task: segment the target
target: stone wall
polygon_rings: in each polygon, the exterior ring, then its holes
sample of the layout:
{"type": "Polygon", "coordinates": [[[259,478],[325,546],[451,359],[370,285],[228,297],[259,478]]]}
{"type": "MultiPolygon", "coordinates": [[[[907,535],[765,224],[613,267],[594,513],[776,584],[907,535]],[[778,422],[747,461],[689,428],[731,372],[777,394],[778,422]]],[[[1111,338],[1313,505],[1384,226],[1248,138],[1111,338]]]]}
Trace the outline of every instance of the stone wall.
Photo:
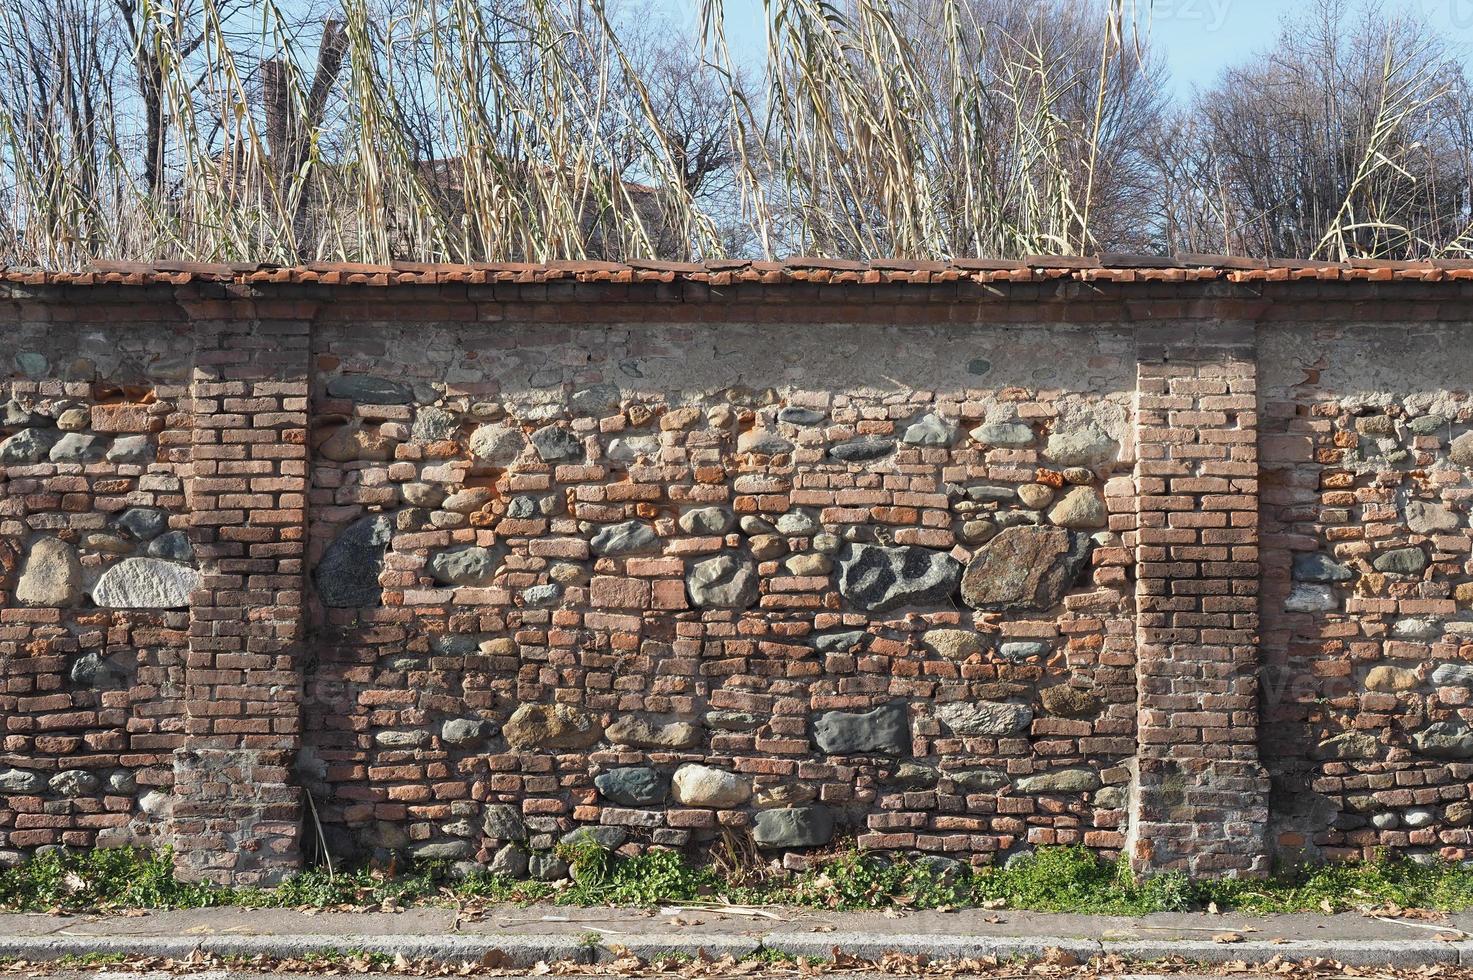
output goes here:
{"type": "Polygon", "coordinates": [[[546,878],[566,873],[551,848],[583,832],[617,848],[703,848],[729,837],[795,869],[843,843],[985,864],[1040,845],[1080,844],[1151,870],[1261,874],[1275,855],[1347,856],[1382,847],[1461,857],[1471,822],[1473,666],[1468,500],[1473,496],[1465,289],[1461,283],[1094,281],[1059,272],[1016,283],[981,274],[951,285],[734,284],[667,273],[647,286],[517,281],[385,288],[288,282],[5,283],[0,316],[0,656],[6,736],[0,766],[0,857],[12,861],[39,847],[171,843],[182,875],[237,883],[279,879],[316,846],[317,828],[339,859],[441,858],[546,878]]]}

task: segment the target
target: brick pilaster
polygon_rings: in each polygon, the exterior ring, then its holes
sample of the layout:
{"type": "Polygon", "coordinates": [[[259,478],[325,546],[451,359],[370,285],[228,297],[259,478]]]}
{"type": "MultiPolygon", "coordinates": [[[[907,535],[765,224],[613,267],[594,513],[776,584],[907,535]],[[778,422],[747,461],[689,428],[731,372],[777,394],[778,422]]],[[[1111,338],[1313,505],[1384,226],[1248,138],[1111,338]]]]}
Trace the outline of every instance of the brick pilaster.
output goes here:
{"type": "Polygon", "coordinates": [[[274,883],[299,866],[302,800],[292,772],[301,732],[303,589],[307,479],[307,419],[311,313],[289,303],[268,311],[246,301],[200,299],[183,303],[194,322],[192,472],[185,488],[192,520],[192,541],[204,577],[190,607],[189,649],[185,675],[186,741],[175,754],[175,801],[171,829],[180,877],[234,884],[274,883]]]}
{"type": "Polygon", "coordinates": [[[1142,874],[1178,869],[1195,875],[1262,874],[1268,870],[1266,835],[1268,778],[1258,759],[1258,493],[1256,364],[1251,327],[1208,323],[1197,337],[1184,326],[1142,328],[1139,335],[1136,487],[1138,503],[1137,562],[1138,747],[1128,848],[1133,868],[1142,874]]]}

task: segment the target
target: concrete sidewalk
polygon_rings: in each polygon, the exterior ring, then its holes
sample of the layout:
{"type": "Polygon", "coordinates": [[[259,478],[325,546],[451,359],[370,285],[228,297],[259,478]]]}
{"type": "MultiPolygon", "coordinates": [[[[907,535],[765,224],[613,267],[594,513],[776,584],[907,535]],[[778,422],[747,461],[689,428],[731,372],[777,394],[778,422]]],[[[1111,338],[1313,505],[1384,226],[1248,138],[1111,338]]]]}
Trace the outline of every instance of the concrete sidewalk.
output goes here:
{"type": "Polygon", "coordinates": [[[561,960],[587,964],[613,961],[627,950],[646,960],[672,954],[746,957],[765,951],[828,959],[837,951],[862,959],[877,959],[890,952],[923,955],[933,960],[997,957],[1036,957],[1055,947],[1083,960],[1111,953],[1136,962],[1172,957],[1206,963],[1325,958],[1356,966],[1417,966],[1431,963],[1473,966],[1473,914],[1453,915],[1435,922],[1381,919],[1356,914],[1252,916],[1162,913],[1139,917],[1064,915],[1011,911],[915,912],[896,917],[877,912],[829,913],[796,909],[761,909],[766,915],[742,915],[716,910],[668,907],[662,910],[504,906],[468,920],[451,908],[359,913],[218,909],[152,913],[136,916],[0,915],[0,956],[37,961],[94,953],[184,958],[194,951],[224,957],[294,958],[314,953],[359,951],[451,962],[470,960],[514,968],[561,960]]]}

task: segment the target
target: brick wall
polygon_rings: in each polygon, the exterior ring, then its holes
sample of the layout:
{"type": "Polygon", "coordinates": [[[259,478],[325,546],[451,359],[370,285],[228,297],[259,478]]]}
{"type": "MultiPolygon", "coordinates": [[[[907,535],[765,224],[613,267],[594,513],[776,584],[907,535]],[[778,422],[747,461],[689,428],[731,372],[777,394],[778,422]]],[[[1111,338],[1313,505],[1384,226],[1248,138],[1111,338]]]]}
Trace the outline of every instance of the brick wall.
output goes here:
{"type": "Polygon", "coordinates": [[[1470,805],[1473,568],[1467,564],[1473,413],[1455,340],[1466,315],[1461,285],[1087,283],[935,286],[475,285],[379,288],[294,285],[6,286],[0,358],[0,708],[0,860],[48,846],[174,845],[181,875],[245,883],[280,879],[324,840],[340,859],[438,858],[548,878],[566,873],[551,848],[580,832],[620,848],[705,847],[733,834],[794,869],[844,842],[981,864],[1047,844],[1080,844],[1149,871],[1261,874],[1276,855],[1344,856],[1384,847],[1463,857],[1470,805]]]}

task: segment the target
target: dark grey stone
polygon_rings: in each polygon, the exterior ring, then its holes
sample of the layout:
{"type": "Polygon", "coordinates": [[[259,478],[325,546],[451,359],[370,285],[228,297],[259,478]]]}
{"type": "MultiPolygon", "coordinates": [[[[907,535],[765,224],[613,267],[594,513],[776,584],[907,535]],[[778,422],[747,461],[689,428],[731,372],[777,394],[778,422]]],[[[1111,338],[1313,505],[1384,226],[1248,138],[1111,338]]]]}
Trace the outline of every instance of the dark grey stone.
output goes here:
{"type": "Polygon", "coordinates": [[[1026,525],[1007,528],[978,550],[969,563],[961,580],[962,599],[973,608],[992,611],[1011,610],[1045,611],[1056,606],[1076,581],[1087,564],[1093,546],[1089,534],[1057,527],[1026,525]]]}
{"type": "Polygon", "coordinates": [[[1379,572],[1406,575],[1418,575],[1426,568],[1428,561],[1425,553],[1421,548],[1407,547],[1386,552],[1375,558],[1372,563],[1374,569],[1379,572]]]}
{"type": "Polygon", "coordinates": [[[650,767],[627,767],[607,771],[595,777],[595,786],[604,797],[622,806],[647,806],[661,804],[668,794],[670,785],[669,777],[650,767]]]}
{"type": "Polygon", "coordinates": [[[186,562],[193,559],[194,553],[186,533],[180,529],[163,534],[149,542],[146,551],[149,556],[175,561],[186,562]]]}
{"type": "Polygon", "coordinates": [[[127,536],[139,541],[150,541],[164,533],[168,527],[168,515],[161,509],[149,507],[133,507],[123,512],[116,522],[116,526],[127,536]]]}
{"type": "Polygon", "coordinates": [[[830,808],[821,805],[778,808],[760,811],[753,818],[753,839],[759,847],[768,849],[821,846],[832,840],[834,832],[834,819],[830,808]]]}
{"type": "Polygon", "coordinates": [[[962,571],[960,564],[947,553],[914,546],[889,547],[877,545],[855,544],[840,552],[838,589],[845,599],[862,609],[873,612],[886,612],[902,606],[939,603],[949,598],[956,590],[962,571]]]}
{"type": "Polygon", "coordinates": [[[539,457],[546,463],[581,461],[584,457],[584,447],[581,439],[568,429],[554,425],[549,425],[537,430],[531,435],[530,440],[539,457]]]}
{"type": "Polygon", "coordinates": [[[511,499],[508,504],[506,516],[513,519],[531,519],[537,515],[537,502],[535,498],[530,496],[518,496],[511,499]]]}
{"type": "Polygon", "coordinates": [[[121,686],[127,676],[127,672],[95,651],[81,654],[73,663],[69,674],[73,682],[92,688],[109,688],[121,686]]]}
{"type": "Polygon", "coordinates": [[[104,458],[107,448],[106,440],[98,436],[77,432],[68,432],[55,442],[49,451],[48,458],[51,462],[62,463],[82,463],[95,462],[104,458]]]}
{"type": "Polygon", "coordinates": [[[1014,660],[1020,660],[1048,653],[1051,648],[1049,643],[1042,641],[1009,641],[1001,644],[998,648],[999,655],[1005,659],[1014,660]]]}
{"type": "Polygon", "coordinates": [[[17,794],[31,794],[37,792],[47,784],[44,777],[38,773],[11,768],[0,769],[0,793],[17,794]]]}
{"type": "Polygon", "coordinates": [[[554,881],[566,879],[569,875],[570,869],[566,861],[551,853],[533,853],[528,860],[528,873],[533,879],[541,881],[554,881]]]}
{"type": "Polygon", "coordinates": [[[821,635],[815,638],[813,642],[814,648],[821,653],[830,653],[847,652],[855,647],[867,644],[870,634],[863,630],[852,630],[839,633],[821,635]]]}
{"type": "Polygon", "coordinates": [[[1330,556],[1317,552],[1296,554],[1293,559],[1292,576],[1294,580],[1302,582],[1324,583],[1350,580],[1354,575],[1350,568],[1333,560],[1330,556]]]}
{"type": "Polygon", "coordinates": [[[905,762],[900,764],[892,771],[881,777],[881,781],[886,785],[904,789],[917,790],[934,788],[940,780],[940,772],[933,766],[912,762],[905,762]]]}
{"type": "Polygon", "coordinates": [[[330,397],[348,399],[363,404],[409,404],[413,399],[413,390],[411,386],[380,377],[364,375],[347,375],[334,378],[328,382],[327,391],[330,397]]]}
{"type": "Polygon", "coordinates": [[[983,793],[995,790],[1007,785],[1011,779],[1004,770],[983,768],[950,772],[948,776],[956,787],[964,793],[983,793]]]}
{"type": "Polygon", "coordinates": [[[314,580],[319,597],[325,606],[341,608],[357,608],[381,605],[382,589],[378,580],[383,568],[383,557],[392,534],[392,523],[387,515],[371,515],[359,519],[344,529],[328,548],[314,571],[314,580]]]}
{"type": "Polygon", "coordinates": [[[625,828],[617,826],[595,826],[579,826],[561,836],[558,843],[569,845],[574,845],[587,841],[591,842],[606,850],[613,851],[622,846],[628,839],[628,832],[625,828]]]}
{"type": "Polygon", "coordinates": [[[528,873],[528,856],[524,849],[516,843],[508,843],[498,850],[490,863],[488,870],[491,874],[518,880],[525,879],[528,873]]]}
{"type": "Polygon", "coordinates": [[[746,732],[754,730],[762,724],[762,719],[757,715],[744,712],[717,710],[707,711],[704,717],[704,723],[707,728],[723,731],[746,732]]]}
{"type": "Polygon", "coordinates": [[[591,539],[590,548],[595,555],[604,556],[616,556],[647,553],[659,550],[661,540],[651,525],[636,519],[601,528],[591,539]]]}
{"type": "Polygon", "coordinates": [[[101,779],[95,774],[85,770],[73,769],[59,772],[49,780],[49,786],[53,792],[69,799],[93,794],[101,788],[101,779]]]}
{"type": "Polygon", "coordinates": [[[847,462],[859,462],[876,460],[894,452],[896,447],[894,440],[876,436],[864,436],[831,446],[828,451],[831,457],[847,462]]]}
{"type": "Polygon", "coordinates": [[[496,840],[524,842],[528,839],[528,830],[518,808],[509,804],[487,804],[484,811],[483,828],[486,836],[496,840]]]}
{"type": "Polygon", "coordinates": [[[808,408],[790,406],[780,410],[777,415],[777,421],[803,427],[808,427],[816,425],[824,421],[827,416],[823,412],[808,408]]]}
{"type": "Polygon", "coordinates": [[[813,737],[819,749],[827,754],[873,754],[910,755],[911,739],[908,710],[904,704],[896,702],[879,706],[867,712],[830,711],[818,716],[813,723],[813,737]]]}

